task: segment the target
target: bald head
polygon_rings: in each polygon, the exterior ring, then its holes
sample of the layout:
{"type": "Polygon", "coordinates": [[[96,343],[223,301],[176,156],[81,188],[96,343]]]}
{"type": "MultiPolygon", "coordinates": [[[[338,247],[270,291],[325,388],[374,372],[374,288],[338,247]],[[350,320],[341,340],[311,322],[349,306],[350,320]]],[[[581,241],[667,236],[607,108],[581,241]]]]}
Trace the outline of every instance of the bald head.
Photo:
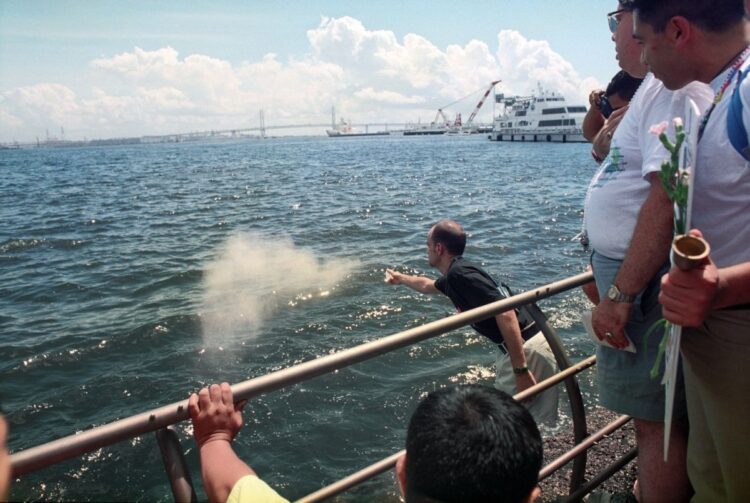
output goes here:
{"type": "Polygon", "coordinates": [[[434,244],[441,244],[450,255],[459,256],[463,254],[466,243],[466,235],[461,225],[454,220],[444,219],[433,225],[428,236],[428,240],[434,244]]]}

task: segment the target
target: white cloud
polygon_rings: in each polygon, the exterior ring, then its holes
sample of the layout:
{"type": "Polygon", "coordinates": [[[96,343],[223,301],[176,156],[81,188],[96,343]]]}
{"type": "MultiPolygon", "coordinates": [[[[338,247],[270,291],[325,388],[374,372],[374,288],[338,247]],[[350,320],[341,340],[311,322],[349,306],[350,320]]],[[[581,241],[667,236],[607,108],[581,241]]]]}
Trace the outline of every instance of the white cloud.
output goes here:
{"type": "Polygon", "coordinates": [[[556,52],[552,50],[546,41],[528,40],[515,30],[503,30],[498,35],[498,49],[496,53],[496,58],[503,81],[499,88],[509,93],[516,93],[525,94],[535,90],[538,84],[548,90],[559,92],[573,100],[578,99],[582,104],[587,102],[585,98],[593,87],[600,85],[592,78],[582,79],[572,65],[556,52]]]}
{"type": "MultiPolygon", "coordinates": [[[[442,49],[418,34],[406,34],[400,41],[392,31],[369,30],[357,18],[322,18],[319,26],[308,31],[309,53],[283,61],[271,52],[261,59],[237,64],[202,54],[181,55],[173,46],[150,51],[137,47],[131,51],[91,61],[92,79],[89,89],[76,92],[63,83],[42,83],[0,93],[0,140],[29,139],[42,135],[45,129],[56,130],[63,125],[69,137],[112,137],[217,129],[231,129],[257,126],[258,111],[263,107],[267,124],[328,123],[330,106],[335,104],[338,114],[356,122],[404,122],[433,116],[436,109],[487,87],[492,80],[502,79],[500,90],[510,94],[531,92],[538,82],[548,89],[558,91],[583,103],[589,89],[600,84],[591,78],[581,78],[571,64],[552,49],[546,41],[530,40],[515,30],[503,30],[498,34],[496,51],[479,39],[442,49]]],[[[466,117],[478,100],[480,92],[446,110],[450,115],[461,111],[466,117]]],[[[480,117],[489,121],[489,106],[480,117]]]]}
{"type": "Polygon", "coordinates": [[[424,98],[420,96],[405,96],[399,93],[387,90],[377,91],[370,87],[359,90],[354,93],[354,97],[362,100],[368,102],[384,104],[397,105],[419,104],[424,102],[424,98]]]}

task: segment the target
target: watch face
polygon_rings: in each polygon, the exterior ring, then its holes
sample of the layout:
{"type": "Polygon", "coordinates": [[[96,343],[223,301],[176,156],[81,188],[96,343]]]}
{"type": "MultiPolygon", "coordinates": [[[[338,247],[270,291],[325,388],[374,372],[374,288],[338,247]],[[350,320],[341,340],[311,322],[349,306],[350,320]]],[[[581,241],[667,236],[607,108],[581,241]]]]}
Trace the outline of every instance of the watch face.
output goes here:
{"type": "Polygon", "coordinates": [[[608,298],[609,298],[616,301],[618,297],[619,292],[614,285],[611,285],[607,293],[608,298]]]}
{"type": "Polygon", "coordinates": [[[608,288],[607,297],[611,300],[615,302],[634,302],[635,297],[624,294],[613,284],[608,288]]]}

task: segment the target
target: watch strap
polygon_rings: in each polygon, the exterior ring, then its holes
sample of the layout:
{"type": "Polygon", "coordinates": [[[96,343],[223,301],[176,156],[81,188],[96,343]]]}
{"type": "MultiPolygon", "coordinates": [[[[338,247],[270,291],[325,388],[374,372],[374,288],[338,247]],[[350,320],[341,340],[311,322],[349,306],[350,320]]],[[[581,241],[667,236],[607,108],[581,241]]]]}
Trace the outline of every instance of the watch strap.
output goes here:
{"type": "Polygon", "coordinates": [[[617,286],[613,282],[610,286],[607,292],[607,297],[614,302],[623,303],[631,303],[635,301],[636,296],[632,295],[628,295],[621,292],[617,286]]]}

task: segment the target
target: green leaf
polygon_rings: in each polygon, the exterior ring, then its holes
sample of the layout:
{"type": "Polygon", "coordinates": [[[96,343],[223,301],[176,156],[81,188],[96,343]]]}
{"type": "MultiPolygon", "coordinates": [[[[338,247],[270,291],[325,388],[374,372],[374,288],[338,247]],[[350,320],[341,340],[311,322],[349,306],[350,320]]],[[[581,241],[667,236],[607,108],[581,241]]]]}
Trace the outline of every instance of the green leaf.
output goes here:
{"type": "Polygon", "coordinates": [[[664,321],[665,329],[662,339],[659,345],[656,359],[653,367],[650,372],[650,377],[655,380],[658,377],[661,363],[662,362],[669,336],[669,328],[670,324],[664,320],[659,321],[664,321]]]}

